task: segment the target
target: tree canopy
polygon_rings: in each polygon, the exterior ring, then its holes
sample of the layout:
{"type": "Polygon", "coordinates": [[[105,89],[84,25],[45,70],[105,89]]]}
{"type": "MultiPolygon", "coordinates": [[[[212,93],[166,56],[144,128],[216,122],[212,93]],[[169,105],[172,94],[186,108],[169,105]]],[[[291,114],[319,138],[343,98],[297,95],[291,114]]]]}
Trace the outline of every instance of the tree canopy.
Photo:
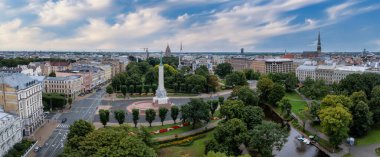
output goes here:
{"type": "Polygon", "coordinates": [[[233,68],[231,64],[229,63],[222,63],[220,64],[219,64],[216,66],[215,73],[216,74],[220,77],[223,78],[229,74],[231,74],[233,70],[233,68]]]}
{"type": "Polygon", "coordinates": [[[195,128],[195,125],[200,122],[203,121],[204,121],[208,122],[210,119],[210,109],[208,104],[206,103],[201,99],[190,99],[190,101],[189,103],[182,106],[181,107],[181,112],[186,121],[188,121],[192,123],[193,128],[195,128]]]}

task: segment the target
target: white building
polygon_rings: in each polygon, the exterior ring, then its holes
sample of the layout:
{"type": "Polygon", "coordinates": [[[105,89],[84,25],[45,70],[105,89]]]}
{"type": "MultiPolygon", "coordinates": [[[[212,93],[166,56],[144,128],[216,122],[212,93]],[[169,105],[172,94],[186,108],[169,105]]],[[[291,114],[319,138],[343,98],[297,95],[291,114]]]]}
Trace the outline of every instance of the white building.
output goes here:
{"type": "Polygon", "coordinates": [[[0,106],[2,106],[5,112],[16,114],[21,118],[23,125],[23,134],[28,135],[32,134],[43,122],[44,118],[43,114],[42,93],[42,83],[23,74],[19,73],[13,74],[1,74],[0,85],[3,88],[0,88],[0,106]]]}
{"type": "Polygon", "coordinates": [[[347,76],[351,74],[358,73],[360,74],[365,72],[368,68],[369,67],[349,66],[337,66],[335,64],[331,65],[317,65],[319,66],[313,65],[302,65],[296,68],[296,75],[299,81],[301,82],[305,81],[308,77],[314,80],[323,80],[328,84],[338,83],[347,76]]]}
{"type": "Polygon", "coordinates": [[[0,108],[0,156],[4,156],[14,145],[22,140],[22,122],[20,118],[20,117],[11,114],[5,113],[1,107],[0,108]]]}

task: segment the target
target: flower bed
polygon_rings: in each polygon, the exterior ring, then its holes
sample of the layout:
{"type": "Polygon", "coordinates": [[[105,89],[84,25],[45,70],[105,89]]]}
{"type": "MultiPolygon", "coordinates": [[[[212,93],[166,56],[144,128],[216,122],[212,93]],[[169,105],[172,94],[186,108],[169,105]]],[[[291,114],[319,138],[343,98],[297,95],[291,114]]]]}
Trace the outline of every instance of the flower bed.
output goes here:
{"type": "Polygon", "coordinates": [[[191,145],[194,141],[195,140],[202,138],[206,136],[206,134],[201,134],[193,136],[192,136],[185,138],[181,140],[178,140],[162,144],[159,145],[159,148],[167,147],[175,145],[186,146],[187,146],[191,145]]]}
{"type": "Polygon", "coordinates": [[[163,133],[174,130],[180,128],[187,126],[191,125],[190,124],[186,122],[187,123],[185,123],[178,125],[173,126],[168,128],[158,130],[150,132],[152,134],[156,134],[163,133]]]}

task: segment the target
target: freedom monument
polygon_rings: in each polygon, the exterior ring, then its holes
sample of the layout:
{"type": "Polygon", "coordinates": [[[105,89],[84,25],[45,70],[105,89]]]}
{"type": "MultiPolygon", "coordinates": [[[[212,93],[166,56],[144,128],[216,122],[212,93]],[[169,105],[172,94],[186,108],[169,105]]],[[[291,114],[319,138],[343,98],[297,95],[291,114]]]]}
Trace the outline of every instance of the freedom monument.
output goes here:
{"type": "Polygon", "coordinates": [[[155,98],[154,96],[153,101],[138,101],[133,103],[127,107],[128,112],[132,113],[132,109],[139,109],[140,113],[141,114],[145,114],[145,111],[149,109],[153,109],[157,111],[160,107],[164,107],[170,109],[170,108],[173,104],[169,102],[169,98],[167,96],[167,92],[164,86],[164,67],[162,61],[162,52],[160,58],[159,70],[158,75],[159,73],[158,82],[158,89],[157,87],[155,98]]]}

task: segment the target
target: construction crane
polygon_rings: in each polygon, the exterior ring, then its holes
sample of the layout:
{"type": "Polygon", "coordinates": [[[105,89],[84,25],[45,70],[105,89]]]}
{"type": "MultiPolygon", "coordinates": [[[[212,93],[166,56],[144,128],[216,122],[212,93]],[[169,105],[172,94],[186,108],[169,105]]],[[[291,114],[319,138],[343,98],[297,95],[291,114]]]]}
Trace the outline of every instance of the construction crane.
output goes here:
{"type": "Polygon", "coordinates": [[[143,49],[146,53],[146,59],[150,58],[149,57],[149,53],[148,48],[140,48],[143,49]]]}

